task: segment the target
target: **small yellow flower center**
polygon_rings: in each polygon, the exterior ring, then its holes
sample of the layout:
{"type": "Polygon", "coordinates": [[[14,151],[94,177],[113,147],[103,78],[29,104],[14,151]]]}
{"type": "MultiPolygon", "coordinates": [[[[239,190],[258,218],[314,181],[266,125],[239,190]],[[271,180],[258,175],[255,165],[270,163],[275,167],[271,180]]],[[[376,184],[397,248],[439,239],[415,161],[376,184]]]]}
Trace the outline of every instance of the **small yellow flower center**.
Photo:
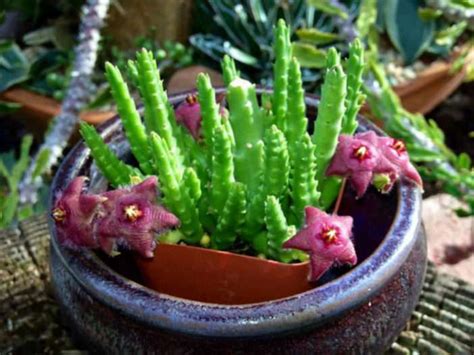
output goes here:
{"type": "Polygon", "coordinates": [[[400,154],[406,151],[406,147],[403,141],[402,140],[394,139],[392,145],[391,145],[393,149],[394,149],[400,154]]]}
{"type": "Polygon", "coordinates": [[[125,216],[129,221],[134,222],[143,215],[143,213],[136,204],[132,204],[132,205],[127,206],[124,208],[124,212],[125,216]]]}
{"type": "Polygon", "coordinates": [[[329,227],[329,228],[324,229],[322,233],[322,239],[328,244],[330,244],[336,241],[338,236],[337,230],[333,227],[329,227]]]}
{"type": "Polygon", "coordinates": [[[363,145],[359,146],[359,147],[354,149],[353,153],[354,157],[360,161],[362,161],[369,157],[369,151],[367,147],[363,145]]]}
{"type": "Polygon", "coordinates": [[[197,99],[196,95],[190,94],[186,97],[186,102],[191,105],[195,104],[197,103],[197,99]]]}
{"type": "Polygon", "coordinates": [[[62,222],[66,217],[66,211],[58,207],[58,208],[53,209],[52,214],[53,219],[57,222],[62,222]]]}

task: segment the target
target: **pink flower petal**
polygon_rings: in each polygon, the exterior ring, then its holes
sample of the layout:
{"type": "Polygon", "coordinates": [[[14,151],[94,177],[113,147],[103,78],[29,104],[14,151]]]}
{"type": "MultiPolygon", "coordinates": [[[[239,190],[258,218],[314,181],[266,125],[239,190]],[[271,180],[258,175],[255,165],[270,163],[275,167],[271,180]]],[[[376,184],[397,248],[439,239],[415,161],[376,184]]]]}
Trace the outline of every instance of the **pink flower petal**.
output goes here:
{"type": "Polygon", "coordinates": [[[309,253],[311,262],[311,273],[310,280],[315,281],[319,278],[334,264],[346,264],[355,265],[357,262],[357,258],[353,244],[351,240],[351,231],[353,222],[352,217],[344,216],[330,215],[312,206],[308,206],[305,210],[306,220],[305,226],[294,236],[283,244],[283,248],[289,248],[298,249],[309,253]]]}

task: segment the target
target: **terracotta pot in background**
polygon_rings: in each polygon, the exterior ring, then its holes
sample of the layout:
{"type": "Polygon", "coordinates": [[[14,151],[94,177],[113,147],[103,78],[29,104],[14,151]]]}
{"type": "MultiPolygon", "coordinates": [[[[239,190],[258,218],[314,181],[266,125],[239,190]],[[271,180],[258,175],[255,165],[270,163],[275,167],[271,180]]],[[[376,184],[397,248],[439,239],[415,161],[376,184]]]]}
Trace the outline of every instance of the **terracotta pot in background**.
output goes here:
{"type": "MultiPolygon", "coordinates": [[[[232,305],[200,302],[184,298],[185,294],[173,294],[176,290],[190,294],[195,290],[182,290],[186,287],[211,287],[202,274],[207,267],[199,257],[192,257],[197,261],[192,268],[180,261],[173,261],[175,255],[160,254],[180,248],[182,253],[192,252],[195,248],[176,246],[157,249],[157,258],[166,258],[163,272],[176,275],[167,279],[169,295],[143,286],[144,281],[129,254],[125,253],[115,258],[106,257],[89,250],[70,250],[58,243],[54,224],[51,220],[51,269],[53,285],[62,311],[77,340],[84,346],[96,352],[119,353],[142,353],[152,351],[163,353],[244,353],[287,354],[322,353],[382,353],[400,333],[414,308],[421,290],[426,263],[426,243],[420,220],[421,196],[419,190],[403,180],[390,195],[382,195],[371,189],[363,198],[356,200],[352,191],[348,188],[339,213],[343,215],[351,215],[354,219],[355,246],[360,262],[354,269],[338,268],[325,275],[314,288],[287,297],[248,304],[232,305]]],[[[76,175],[90,175],[92,161],[82,141],[70,153],[59,168],[52,186],[52,200],[76,175]]],[[[209,257],[209,261],[218,260],[221,273],[217,276],[242,289],[251,286],[244,280],[229,280],[234,262],[225,260],[228,254],[210,250],[206,252],[220,255],[209,257]]],[[[100,131],[107,143],[113,141],[118,144],[125,139],[118,120],[114,119],[104,125],[100,131]]],[[[314,121],[318,99],[307,96],[308,117],[314,121]]],[[[175,105],[183,101],[188,93],[170,97],[171,103],[175,105]]],[[[361,118],[360,131],[376,128],[361,118]]],[[[260,289],[274,280],[270,276],[266,282],[261,282],[260,289]]],[[[255,264],[276,262],[256,260],[255,264]]]]}
{"type": "MultiPolygon", "coordinates": [[[[61,109],[61,104],[54,99],[20,88],[12,88],[0,94],[0,100],[18,103],[23,107],[11,115],[19,120],[26,125],[27,130],[34,134],[38,139],[43,139],[43,135],[47,128],[49,123],[53,117],[59,114],[61,109]]],[[[109,111],[84,111],[80,116],[83,121],[96,125],[100,124],[113,117],[116,113],[109,111]]]]}
{"type": "Polygon", "coordinates": [[[465,70],[468,63],[474,60],[474,50],[471,49],[466,59],[466,63],[464,67],[456,73],[452,73],[452,64],[458,54],[455,54],[449,61],[435,61],[427,68],[419,73],[415,79],[394,87],[394,90],[400,98],[405,109],[413,113],[417,113],[426,114],[432,110],[454,92],[461,84],[465,76],[465,70]]]}

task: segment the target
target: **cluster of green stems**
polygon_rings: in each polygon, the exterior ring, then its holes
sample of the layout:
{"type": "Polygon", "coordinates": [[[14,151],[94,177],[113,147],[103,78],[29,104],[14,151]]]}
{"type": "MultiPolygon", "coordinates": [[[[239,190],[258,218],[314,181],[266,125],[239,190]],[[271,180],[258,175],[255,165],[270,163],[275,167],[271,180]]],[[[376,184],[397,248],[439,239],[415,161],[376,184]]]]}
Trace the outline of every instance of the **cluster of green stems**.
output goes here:
{"type": "Polygon", "coordinates": [[[222,62],[228,109],[223,113],[216,100],[216,94],[208,75],[200,74],[197,80],[197,96],[201,113],[201,139],[196,140],[176,121],[173,107],[169,102],[154,59],[149,51],[143,50],[137,53],[136,61],[129,61],[128,77],[137,86],[144,105],[143,121],[120,70],[109,63],[106,64],[106,73],[131,150],[138,163],[138,167],[127,165],[115,156],[93,127],[82,123],[81,132],[98,166],[111,185],[116,187],[129,184],[148,175],[156,175],[159,179],[163,205],[181,220],[180,233],[184,242],[194,245],[199,244],[222,250],[247,249],[258,255],[286,262],[303,257],[300,252],[282,249],[282,245],[304,222],[304,207],[313,206],[328,210],[336,198],[340,187],[340,179],[326,177],[325,172],[335,151],[340,133],[353,134],[357,126],[356,116],[362,101],[360,89],[364,64],[362,47],[358,41],[352,44],[346,65],[348,75],[344,72],[339,54],[333,48],[328,52],[327,69],[313,134],[309,135],[305,99],[299,63],[292,57],[289,31],[283,20],[279,22],[275,30],[274,87],[272,93],[263,93],[259,99],[254,85],[240,77],[232,59],[225,57],[222,62]]]}

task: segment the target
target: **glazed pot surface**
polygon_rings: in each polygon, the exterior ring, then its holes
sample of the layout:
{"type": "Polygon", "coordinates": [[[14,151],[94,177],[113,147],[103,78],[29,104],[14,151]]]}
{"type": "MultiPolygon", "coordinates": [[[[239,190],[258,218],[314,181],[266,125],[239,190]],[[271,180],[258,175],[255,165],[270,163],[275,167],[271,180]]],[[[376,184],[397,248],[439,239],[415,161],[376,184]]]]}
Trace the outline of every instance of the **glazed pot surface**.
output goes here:
{"type": "MultiPolygon", "coordinates": [[[[318,287],[283,299],[244,305],[221,305],[192,301],[153,291],[132,280],[139,280],[133,271],[110,260],[105,263],[95,252],[68,250],[57,243],[54,226],[52,222],[51,270],[57,297],[77,339],[91,349],[114,353],[133,352],[188,353],[215,352],[276,353],[379,353],[388,347],[403,328],[416,304],[421,289],[426,263],[426,248],[424,235],[420,222],[421,193],[408,182],[403,181],[389,196],[381,196],[372,192],[365,197],[342,206],[340,214],[353,214],[356,238],[364,238],[366,243],[356,243],[357,253],[362,262],[352,270],[342,269],[323,279],[318,287]],[[385,202],[387,207],[383,209],[376,207],[385,202]],[[380,237],[379,230],[386,230],[380,237]]],[[[91,162],[87,148],[80,142],[63,162],[53,184],[53,195],[76,176],[89,174],[91,162]]],[[[102,134],[107,141],[115,140],[121,135],[119,122],[115,119],[103,127],[102,134]]],[[[308,114],[314,117],[317,100],[307,96],[308,114]]],[[[172,104],[180,103],[187,94],[170,97],[172,104]]],[[[372,125],[361,119],[361,130],[373,129],[372,125]]]]}

